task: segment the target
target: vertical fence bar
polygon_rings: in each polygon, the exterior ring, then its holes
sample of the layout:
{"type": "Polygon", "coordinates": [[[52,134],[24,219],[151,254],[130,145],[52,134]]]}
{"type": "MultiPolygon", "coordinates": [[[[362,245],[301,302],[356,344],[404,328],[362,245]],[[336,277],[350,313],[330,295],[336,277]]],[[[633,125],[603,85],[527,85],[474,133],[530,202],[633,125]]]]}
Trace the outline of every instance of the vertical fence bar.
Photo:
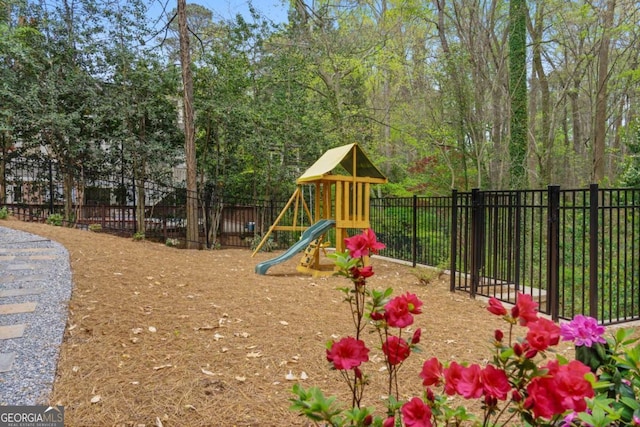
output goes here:
{"type": "Polygon", "coordinates": [[[598,319],[598,267],[599,243],[598,239],[599,233],[599,223],[598,219],[599,203],[599,191],[598,184],[591,184],[589,189],[590,193],[590,202],[589,215],[590,219],[589,242],[589,315],[594,318],[598,319]]]}
{"type": "Polygon", "coordinates": [[[484,226],[482,211],[483,207],[481,205],[482,195],[479,189],[472,189],[472,202],[471,200],[472,210],[471,239],[471,282],[470,297],[475,298],[479,286],[481,265],[482,247],[484,243],[482,237],[482,230],[484,226]]]}
{"type": "Polygon", "coordinates": [[[453,189],[452,191],[451,206],[451,215],[450,248],[451,246],[450,255],[450,291],[455,292],[457,259],[458,220],[457,203],[457,190],[453,189]]]}
{"type": "Polygon", "coordinates": [[[417,242],[418,244],[417,237],[417,195],[413,195],[412,202],[412,261],[412,265],[415,269],[417,262],[417,242]]]}
{"type": "Polygon", "coordinates": [[[548,186],[547,215],[547,261],[548,265],[547,270],[547,290],[548,294],[546,299],[547,313],[551,314],[552,320],[557,321],[559,318],[559,283],[558,279],[559,275],[559,218],[560,188],[557,184],[548,186]]]}

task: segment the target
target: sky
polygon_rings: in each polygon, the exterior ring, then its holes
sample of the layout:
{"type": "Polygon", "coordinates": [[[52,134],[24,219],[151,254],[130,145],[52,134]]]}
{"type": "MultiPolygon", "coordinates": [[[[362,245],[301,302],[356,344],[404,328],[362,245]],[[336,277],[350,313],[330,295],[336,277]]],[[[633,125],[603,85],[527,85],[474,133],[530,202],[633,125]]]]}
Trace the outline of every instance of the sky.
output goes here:
{"type": "MultiPolygon", "coordinates": [[[[225,19],[232,19],[238,12],[250,20],[249,9],[249,3],[251,2],[254,8],[267,18],[271,20],[275,23],[282,23],[287,21],[288,0],[191,0],[187,0],[187,4],[195,3],[203,6],[214,12],[214,19],[219,17],[225,19]]],[[[160,14],[165,4],[168,11],[177,7],[177,0],[154,0],[150,10],[152,14],[160,14]]]]}

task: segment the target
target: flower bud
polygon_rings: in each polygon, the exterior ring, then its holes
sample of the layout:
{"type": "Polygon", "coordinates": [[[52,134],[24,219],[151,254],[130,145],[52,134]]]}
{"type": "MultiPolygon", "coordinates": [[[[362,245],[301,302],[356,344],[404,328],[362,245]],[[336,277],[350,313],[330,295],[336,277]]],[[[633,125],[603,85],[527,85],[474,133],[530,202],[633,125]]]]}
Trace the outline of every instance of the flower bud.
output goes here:
{"type": "Polygon", "coordinates": [[[513,345],[514,354],[519,357],[523,354],[523,350],[522,346],[518,343],[517,343],[513,345]]]}
{"type": "Polygon", "coordinates": [[[431,388],[427,388],[426,391],[426,397],[429,402],[433,402],[435,401],[435,397],[434,393],[431,388]]]}
{"type": "Polygon", "coordinates": [[[356,378],[358,379],[362,379],[362,373],[359,367],[355,366],[357,367],[354,367],[354,373],[356,378]]]}
{"type": "Polygon", "coordinates": [[[522,400],[522,396],[518,390],[513,390],[512,393],[512,400],[517,403],[521,402],[522,400]]]}
{"type": "Polygon", "coordinates": [[[419,328],[414,332],[410,343],[414,345],[419,343],[420,342],[421,334],[421,329],[419,328]]]}
{"type": "Polygon", "coordinates": [[[513,306],[511,310],[511,315],[514,319],[519,317],[519,308],[516,304],[516,306],[513,306]]]}
{"type": "Polygon", "coordinates": [[[497,342],[501,342],[504,337],[504,333],[499,329],[496,329],[494,333],[494,337],[497,342]]]}
{"type": "Polygon", "coordinates": [[[384,318],[384,313],[377,311],[370,313],[370,318],[375,321],[383,320],[384,318]]]}
{"type": "Polygon", "coordinates": [[[363,420],[363,425],[366,426],[370,426],[373,422],[373,418],[371,414],[368,414],[363,420]]]}

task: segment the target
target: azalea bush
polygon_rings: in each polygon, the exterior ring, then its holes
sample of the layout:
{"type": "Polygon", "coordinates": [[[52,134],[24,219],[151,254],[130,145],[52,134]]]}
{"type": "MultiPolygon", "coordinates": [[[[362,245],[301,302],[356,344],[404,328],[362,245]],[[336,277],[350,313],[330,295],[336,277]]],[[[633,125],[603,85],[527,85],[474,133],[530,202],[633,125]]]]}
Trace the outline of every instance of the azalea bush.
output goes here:
{"type": "Polygon", "coordinates": [[[340,375],[352,395],[350,405],[344,404],[315,387],[305,389],[297,383],[293,389],[292,408],[320,426],[348,426],[417,427],[460,425],[601,426],[622,421],[621,411],[633,423],[637,403],[628,402],[629,387],[636,389],[639,384],[623,377],[625,373],[639,369],[640,351],[621,356],[617,352],[626,340],[622,333],[610,345],[602,338],[601,329],[593,319],[576,317],[573,323],[561,326],[539,315],[537,305],[529,295],[519,293],[513,306],[509,309],[495,298],[489,299],[487,311],[505,321],[505,327],[492,332],[492,359],[484,365],[458,362],[443,362],[434,357],[425,359],[416,377],[422,380],[423,393],[404,401],[400,400],[398,373],[407,359],[419,350],[421,329],[407,333],[416,316],[422,313],[425,304],[413,293],[392,297],[393,290],[389,288],[381,291],[367,288],[367,279],[374,275],[373,267],[367,263],[369,256],[384,248],[371,229],[345,240],[346,252],[333,255],[338,274],[348,279],[352,285],[340,289],[351,311],[355,334],[327,343],[326,356],[330,367],[340,375]],[[374,332],[386,364],[386,414],[376,414],[374,407],[363,406],[365,392],[370,384],[366,369],[370,351],[362,333],[368,328],[374,332]],[[561,338],[575,342],[578,358],[570,360],[553,353],[561,338]],[[474,404],[453,406],[453,397],[464,399],[474,404]],[[516,337],[515,329],[518,324],[527,330],[523,337],[516,337]],[[474,412],[467,410],[466,405],[481,409],[474,412]],[[596,374],[600,375],[602,381],[596,382],[596,374]]]}
{"type": "Polygon", "coordinates": [[[569,414],[566,419],[568,424],[597,427],[614,426],[640,426],[640,361],[640,345],[637,344],[638,338],[634,337],[631,329],[620,329],[605,337],[605,328],[599,325],[595,319],[578,314],[571,322],[561,325],[561,335],[563,339],[574,343],[576,359],[588,366],[592,372],[598,376],[598,381],[595,386],[596,397],[589,402],[588,412],[569,414]]]}

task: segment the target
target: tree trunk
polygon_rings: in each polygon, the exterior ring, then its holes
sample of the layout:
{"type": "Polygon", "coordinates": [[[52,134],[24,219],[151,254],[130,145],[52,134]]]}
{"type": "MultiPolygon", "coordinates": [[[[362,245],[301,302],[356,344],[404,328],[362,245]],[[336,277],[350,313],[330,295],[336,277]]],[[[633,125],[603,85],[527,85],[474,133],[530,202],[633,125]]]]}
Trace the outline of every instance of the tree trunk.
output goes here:
{"type": "Polygon", "coordinates": [[[605,164],[604,160],[605,152],[605,144],[607,120],[607,93],[609,76],[608,72],[609,66],[610,34],[614,18],[615,0],[608,0],[603,22],[603,31],[598,53],[598,78],[594,124],[593,160],[592,175],[592,183],[601,183],[605,176],[605,164]]]}
{"type": "Polygon", "coordinates": [[[186,10],[186,0],[178,0],[178,20],[179,32],[181,65],[183,84],[184,129],[185,139],[186,186],[187,197],[186,202],[186,249],[197,249],[200,247],[198,227],[198,208],[197,185],[195,140],[194,108],[193,105],[193,80],[190,66],[191,62],[186,10]]]}

